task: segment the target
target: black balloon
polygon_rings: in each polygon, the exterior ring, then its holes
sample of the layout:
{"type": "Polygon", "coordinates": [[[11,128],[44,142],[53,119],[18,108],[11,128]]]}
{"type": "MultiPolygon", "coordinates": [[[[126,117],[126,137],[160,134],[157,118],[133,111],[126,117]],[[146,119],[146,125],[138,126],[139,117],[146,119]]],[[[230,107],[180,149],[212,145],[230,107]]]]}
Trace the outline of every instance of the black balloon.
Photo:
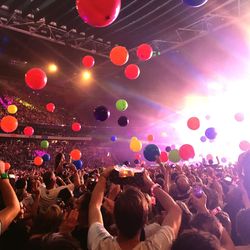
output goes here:
{"type": "Polygon", "coordinates": [[[104,121],[108,119],[110,116],[110,111],[104,106],[100,106],[96,108],[95,108],[94,112],[94,116],[96,120],[100,121],[104,121]]]}
{"type": "Polygon", "coordinates": [[[122,127],[124,127],[128,125],[129,123],[129,121],[127,117],[125,116],[121,116],[118,120],[118,124],[122,127]]]}

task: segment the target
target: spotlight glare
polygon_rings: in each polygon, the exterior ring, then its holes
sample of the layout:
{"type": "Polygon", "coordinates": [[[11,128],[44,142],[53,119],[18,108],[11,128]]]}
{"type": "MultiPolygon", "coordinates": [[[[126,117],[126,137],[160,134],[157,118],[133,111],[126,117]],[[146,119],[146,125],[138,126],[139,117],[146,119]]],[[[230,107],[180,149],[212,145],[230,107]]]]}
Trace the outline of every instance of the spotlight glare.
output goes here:
{"type": "Polygon", "coordinates": [[[54,73],[57,72],[58,68],[56,64],[49,64],[48,66],[48,70],[50,73],[54,73]]]}
{"type": "Polygon", "coordinates": [[[82,79],[85,81],[87,81],[91,79],[91,73],[88,71],[83,71],[82,74],[82,79]]]}

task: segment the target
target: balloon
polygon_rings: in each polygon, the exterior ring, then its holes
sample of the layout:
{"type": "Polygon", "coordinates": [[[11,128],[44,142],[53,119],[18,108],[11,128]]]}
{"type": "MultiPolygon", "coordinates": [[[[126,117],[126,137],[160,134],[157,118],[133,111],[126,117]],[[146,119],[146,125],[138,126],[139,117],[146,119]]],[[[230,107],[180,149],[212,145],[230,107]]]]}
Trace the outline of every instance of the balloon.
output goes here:
{"type": "Polygon", "coordinates": [[[7,115],[9,116],[4,116],[1,120],[1,125],[0,123],[1,128],[4,132],[9,133],[13,132],[17,129],[18,125],[18,123],[17,119],[13,116],[7,115]]]}
{"type": "Polygon", "coordinates": [[[34,164],[37,166],[41,166],[43,163],[43,159],[40,157],[38,156],[34,158],[34,164]]]}
{"type": "Polygon", "coordinates": [[[148,44],[141,44],[137,49],[137,55],[140,60],[145,61],[149,60],[152,56],[153,55],[153,51],[152,47],[148,44]]]}
{"type": "Polygon", "coordinates": [[[39,68],[31,68],[25,75],[25,81],[28,86],[32,89],[36,90],[40,90],[44,88],[46,86],[47,82],[47,77],[44,71],[39,68]]]}
{"type": "Polygon", "coordinates": [[[121,116],[118,120],[118,122],[119,126],[124,127],[126,127],[129,123],[129,119],[125,116],[121,116]]]}
{"type": "Polygon", "coordinates": [[[206,120],[210,120],[211,116],[210,118],[210,115],[207,115],[205,116],[206,120]]]}
{"type": "Polygon", "coordinates": [[[125,69],[125,75],[128,79],[133,80],[134,80],[138,78],[140,74],[140,71],[139,67],[135,64],[129,64],[125,69]]]}
{"type": "Polygon", "coordinates": [[[75,166],[77,170],[82,170],[83,168],[83,162],[80,160],[76,160],[78,161],[73,161],[73,163],[75,166]]]}
{"type": "Polygon", "coordinates": [[[173,143],[173,145],[171,145],[171,149],[174,150],[172,149],[176,149],[176,147],[173,143]]]}
{"type": "Polygon", "coordinates": [[[176,149],[174,149],[170,151],[169,154],[169,160],[174,163],[175,163],[179,162],[181,158],[180,159],[179,151],[176,149]]]}
{"type": "Polygon", "coordinates": [[[82,155],[80,150],[76,149],[75,149],[71,151],[70,154],[71,158],[75,161],[80,160],[80,159],[82,155]]]}
{"type": "Polygon", "coordinates": [[[206,140],[206,136],[201,136],[200,139],[201,142],[206,142],[207,138],[206,140]]]}
{"type": "Polygon", "coordinates": [[[96,108],[95,107],[94,113],[95,119],[99,121],[103,121],[107,120],[110,116],[110,111],[104,106],[100,106],[96,108]]]}
{"type": "Polygon", "coordinates": [[[42,140],[40,144],[41,148],[47,149],[49,146],[49,142],[47,140],[43,140],[43,142],[42,140]]]}
{"type": "Polygon", "coordinates": [[[188,160],[194,158],[195,154],[195,152],[193,146],[192,146],[188,144],[185,144],[181,146],[179,150],[179,154],[182,160],[188,160]]]}
{"type": "Polygon", "coordinates": [[[95,62],[95,61],[94,57],[87,55],[88,56],[84,56],[82,60],[82,63],[84,67],[88,68],[92,68],[94,66],[95,62]]]}
{"type": "Polygon", "coordinates": [[[222,163],[226,163],[227,161],[228,160],[224,157],[222,158],[221,159],[222,163]]]}
{"type": "Polygon", "coordinates": [[[131,151],[136,153],[140,151],[141,151],[142,147],[142,145],[141,141],[137,140],[132,140],[130,143],[130,147],[131,151]]]}
{"type": "Polygon", "coordinates": [[[16,105],[9,105],[7,108],[8,113],[11,114],[15,114],[16,113],[18,109],[16,105]]]}
{"type": "Polygon", "coordinates": [[[122,65],[126,64],[129,58],[129,54],[126,48],[122,46],[117,46],[113,48],[110,53],[110,59],[112,63],[118,66],[122,66],[122,65]]]}
{"type": "Polygon", "coordinates": [[[164,151],[162,151],[160,155],[160,158],[161,162],[167,162],[168,160],[168,154],[164,151]]]}
{"type": "Polygon", "coordinates": [[[23,131],[24,133],[24,135],[28,136],[32,136],[34,133],[34,129],[32,127],[28,126],[26,127],[25,127],[23,131]]]}
{"type": "Polygon", "coordinates": [[[171,151],[171,147],[169,146],[167,146],[165,150],[167,151],[165,152],[170,152],[171,151]]]}
{"type": "Polygon", "coordinates": [[[244,114],[242,113],[236,113],[235,116],[234,116],[236,121],[241,122],[244,120],[244,114]]]}
{"type": "Polygon", "coordinates": [[[83,21],[91,26],[96,27],[105,27],[111,24],[115,21],[119,14],[121,6],[121,0],[76,0],[76,8],[77,10],[79,15],[83,21]]]}
{"type": "Polygon", "coordinates": [[[51,160],[51,158],[50,154],[47,153],[43,155],[42,158],[44,162],[47,162],[51,160]]]}
{"type": "Polygon", "coordinates": [[[206,157],[207,160],[212,160],[213,158],[214,157],[210,154],[209,153],[206,157]]]}
{"type": "Polygon", "coordinates": [[[155,144],[149,144],[144,148],[143,155],[144,153],[144,158],[147,160],[152,162],[155,161],[157,156],[160,156],[161,151],[160,150],[155,144]]]}
{"type": "Polygon", "coordinates": [[[79,132],[81,129],[81,124],[77,122],[74,122],[71,127],[74,132],[79,132]]]}
{"type": "Polygon", "coordinates": [[[206,128],[205,134],[208,139],[212,140],[216,138],[217,134],[215,130],[216,129],[212,127],[207,129],[206,128]]]}
{"type": "Polygon", "coordinates": [[[192,130],[196,130],[199,129],[200,125],[200,120],[196,117],[192,117],[188,119],[187,124],[188,128],[192,130]]]}
{"type": "Polygon", "coordinates": [[[5,171],[8,171],[11,167],[10,163],[6,162],[5,163],[5,171]]]}
{"type": "Polygon", "coordinates": [[[141,160],[141,154],[137,154],[139,153],[135,154],[135,158],[139,160],[140,158],[141,160]]]}
{"type": "Polygon", "coordinates": [[[46,106],[47,111],[50,112],[54,112],[55,108],[55,105],[52,103],[48,103],[46,106]]]}
{"type": "Polygon", "coordinates": [[[152,135],[148,135],[147,138],[148,141],[150,142],[154,140],[154,136],[152,135]]]}
{"type": "Polygon", "coordinates": [[[115,136],[111,136],[111,141],[113,141],[113,142],[117,141],[117,137],[115,136]]]}
{"type": "Polygon", "coordinates": [[[134,136],[134,137],[131,138],[131,142],[133,140],[138,140],[138,138],[134,136]]]}
{"type": "Polygon", "coordinates": [[[200,7],[206,4],[208,0],[183,0],[184,3],[192,7],[200,7]]]}
{"type": "Polygon", "coordinates": [[[134,162],[136,165],[140,163],[141,162],[137,159],[135,159],[134,162]]]}
{"type": "Polygon", "coordinates": [[[242,151],[246,151],[250,150],[250,143],[248,141],[244,140],[240,142],[239,146],[242,151]]]}
{"type": "Polygon", "coordinates": [[[116,103],[116,109],[119,111],[124,111],[128,108],[128,104],[126,100],[123,99],[119,99],[116,103]]]}

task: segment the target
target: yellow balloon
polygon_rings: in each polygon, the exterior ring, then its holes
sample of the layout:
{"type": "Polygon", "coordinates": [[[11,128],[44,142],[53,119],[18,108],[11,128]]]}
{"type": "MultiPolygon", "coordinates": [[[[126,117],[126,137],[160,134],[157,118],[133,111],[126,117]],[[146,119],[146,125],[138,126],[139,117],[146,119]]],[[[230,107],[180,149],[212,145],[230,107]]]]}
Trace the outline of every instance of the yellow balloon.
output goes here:
{"type": "Polygon", "coordinates": [[[15,114],[17,111],[18,110],[16,105],[9,105],[7,108],[8,113],[11,114],[15,114]]]}
{"type": "Polygon", "coordinates": [[[131,141],[137,141],[139,139],[137,137],[133,137],[132,136],[131,141]]]}
{"type": "Polygon", "coordinates": [[[130,145],[130,147],[131,151],[136,153],[141,151],[142,147],[142,142],[138,140],[131,140],[130,145]]]}

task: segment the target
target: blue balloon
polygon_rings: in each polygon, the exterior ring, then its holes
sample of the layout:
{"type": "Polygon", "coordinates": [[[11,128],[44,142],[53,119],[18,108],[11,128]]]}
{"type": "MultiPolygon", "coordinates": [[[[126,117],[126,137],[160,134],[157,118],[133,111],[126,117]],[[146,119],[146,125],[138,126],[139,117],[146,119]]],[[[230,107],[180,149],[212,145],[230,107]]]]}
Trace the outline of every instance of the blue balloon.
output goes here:
{"type": "Polygon", "coordinates": [[[167,146],[165,150],[167,151],[165,152],[170,152],[171,151],[171,147],[169,146],[167,146]]]}
{"type": "Polygon", "coordinates": [[[204,5],[209,1],[207,0],[183,0],[184,3],[190,6],[195,7],[200,7],[204,5]]]}
{"type": "Polygon", "coordinates": [[[206,129],[205,134],[208,139],[213,140],[216,138],[217,134],[215,128],[211,127],[211,128],[206,129]]]}
{"type": "Polygon", "coordinates": [[[145,159],[152,162],[155,161],[157,156],[160,156],[161,151],[160,151],[159,147],[154,144],[150,144],[145,147],[143,152],[144,156],[145,159]]]}
{"type": "Polygon", "coordinates": [[[43,155],[42,158],[44,162],[50,161],[51,160],[51,156],[47,153],[43,155]]]}
{"type": "Polygon", "coordinates": [[[80,160],[76,160],[78,161],[73,161],[73,163],[77,169],[78,170],[82,170],[83,168],[83,162],[80,160]]]}
{"type": "Polygon", "coordinates": [[[116,136],[112,136],[111,139],[111,141],[115,142],[116,140],[117,142],[117,137],[116,136]]]}

